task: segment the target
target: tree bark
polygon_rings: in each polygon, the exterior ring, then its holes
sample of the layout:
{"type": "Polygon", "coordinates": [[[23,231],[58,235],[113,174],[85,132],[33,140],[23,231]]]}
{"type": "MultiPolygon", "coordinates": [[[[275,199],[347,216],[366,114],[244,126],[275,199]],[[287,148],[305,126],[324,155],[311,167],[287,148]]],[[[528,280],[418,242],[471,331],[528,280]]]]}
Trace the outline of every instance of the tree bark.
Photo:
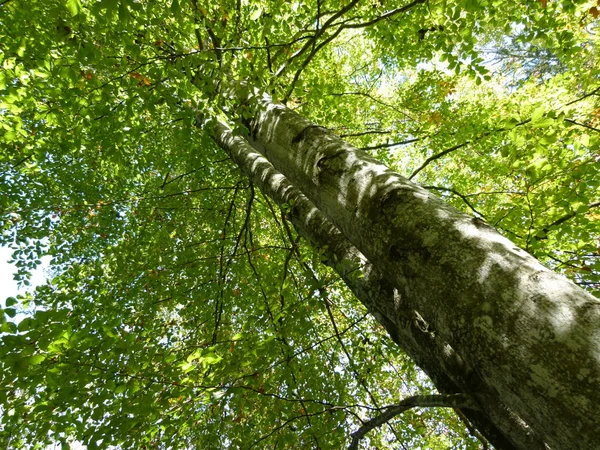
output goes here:
{"type": "MultiPolygon", "coordinates": [[[[394,302],[395,290],[381,276],[373,266],[311,202],[242,137],[234,135],[227,126],[217,122],[214,132],[214,139],[262,192],[271,198],[280,206],[289,205],[286,214],[301,235],[323,251],[327,264],[335,270],[354,294],[386,329],[392,338],[428,375],[441,393],[452,394],[470,391],[468,387],[476,383],[472,374],[465,370],[464,362],[433,334],[423,327],[422,318],[414,311],[407,309],[398,311],[395,323],[389,320],[383,313],[389,304],[394,302]]],[[[486,408],[494,410],[493,416],[500,416],[501,429],[497,427],[486,412],[465,409],[461,410],[462,417],[479,430],[487,440],[499,449],[525,448],[530,449],[543,448],[543,444],[517,418],[504,414],[507,408],[500,400],[487,397],[486,408]]]]}
{"type": "Polygon", "coordinates": [[[552,272],[479,219],[463,214],[343,141],[329,131],[313,124],[281,105],[273,104],[267,96],[259,100],[251,128],[253,146],[330,220],[348,241],[362,253],[395,292],[377,307],[390,329],[407,330],[407,310],[414,316],[408,323],[415,323],[462,366],[459,376],[439,360],[440,371],[478,401],[496,428],[518,448],[533,448],[524,446],[527,435],[535,442],[541,437],[551,449],[596,448],[600,438],[600,421],[595,407],[600,403],[600,302],[565,278],[552,272]],[[459,384],[462,374],[468,374],[468,382],[459,384]],[[521,422],[514,431],[511,425],[521,422]]]}

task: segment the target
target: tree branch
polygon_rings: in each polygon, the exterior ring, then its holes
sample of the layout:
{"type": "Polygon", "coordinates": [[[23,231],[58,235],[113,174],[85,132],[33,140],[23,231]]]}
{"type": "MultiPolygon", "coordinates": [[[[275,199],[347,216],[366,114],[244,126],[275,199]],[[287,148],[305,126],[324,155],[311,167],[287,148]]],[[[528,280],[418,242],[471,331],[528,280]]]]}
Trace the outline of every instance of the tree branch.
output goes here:
{"type": "Polygon", "coordinates": [[[487,131],[476,137],[471,140],[469,140],[445,150],[426,159],[423,164],[419,167],[410,175],[408,179],[411,180],[422,170],[430,163],[435,160],[439,159],[447,154],[452,152],[472,143],[474,143],[492,134],[498,132],[506,131],[509,129],[515,128],[531,122],[531,118],[528,118],[514,125],[514,127],[508,128],[500,128],[487,131]]]}
{"type": "Polygon", "coordinates": [[[339,137],[342,138],[353,137],[357,137],[374,134],[390,134],[394,131],[390,130],[369,130],[355,133],[339,134],[339,137]]]}
{"type": "Polygon", "coordinates": [[[586,128],[592,130],[596,132],[600,132],[600,129],[595,128],[591,126],[581,123],[578,122],[572,119],[569,119],[565,118],[564,121],[572,124],[586,128]]]}
{"type": "MultiPolygon", "coordinates": [[[[542,231],[546,234],[550,232],[552,227],[557,226],[576,216],[578,213],[574,211],[570,213],[565,215],[548,225],[543,228],[542,231]]],[[[593,202],[587,205],[588,209],[588,210],[600,206],[600,201],[596,201],[598,202],[593,202]]]]}
{"type": "Polygon", "coordinates": [[[207,26],[205,26],[205,27],[213,45],[213,49],[217,58],[218,63],[220,68],[222,64],[222,52],[220,48],[221,44],[220,40],[215,34],[211,27],[207,26]]]}
{"type": "Polygon", "coordinates": [[[421,138],[414,138],[412,139],[408,139],[403,141],[395,142],[390,142],[383,144],[378,144],[378,145],[363,147],[359,150],[368,151],[384,148],[388,148],[401,145],[405,145],[421,140],[421,138]]]}
{"type": "Polygon", "coordinates": [[[311,52],[303,62],[301,66],[295,73],[292,81],[287,92],[283,98],[283,103],[285,104],[291,95],[300,76],[303,70],[306,68],[318,51],[334,39],[340,34],[344,27],[339,27],[334,33],[322,42],[316,47],[311,52]]]}
{"type": "MultiPolygon", "coordinates": [[[[343,8],[329,18],[323,25],[320,29],[316,30],[315,34],[311,38],[304,46],[290,57],[282,66],[276,73],[276,77],[281,76],[286,69],[293,61],[304,53],[310,48],[311,48],[316,41],[332,24],[336,20],[347,12],[358,3],[359,0],[353,0],[343,8]]],[[[314,47],[313,50],[314,53],[314,47]]]]}
{"type": "Polygon", "coordinates": [[[474,141],[468,141],[449,148],[438,153],[433,155],[425,160],[407,179],[411,180],[421,171],[428,165],[433,161],[439,159],[447,154],[464,147],[468,145],[474,141]]]}
{"type": "Polygon", "coordinates": [[[368,98],[374,102],[383,106],[387,107],[411,120],[415,121],[415,119],[406,113],[400,110],[394,106],[380,100],[367,93],[358,91],[359,92],[351,92],[331,93],[325,95],[336,96],[351,95],[362,96],[368,98]]]}
{"type": "Polygon", "coordinates": [[[483,218],[485,221],[485,216],[476,209],[469,201],[466,196],[457,191],[453,189],[449,188],[434,186],[423,186],[423,188],[430,190],[435,190],[449,192],[461,198],[465,203],[477,216],[483,218]]]}
{"type": "Polygon", "coordinates": [[[569,106],[573,104],[583,100],[588,97],[592,96],[599,93],[600,91],[600,86],[590,92],[564,105],[563,107],[565,106],[569,106]]]}
{"type": "MultiPolygon", "coordinates": [[[[199,31],[199,28],[196,27],[194,31],[195,32],[195,36],[198,44],[198,47],[200,50],[204,50],[204,46],[202,40],[201,35],[199,31]]],[[[193,6],[197,13],[199,10],[197,3],[197,0],[191,0],[193,6]]],[[[199,21],[196,13],[194,18],[194,22],[198,25],[199,21]]]]}
{"type": "Polygon", "coordinates": [[[344,28],[362,28],[370,26],[378,22],[389,18],[397,14],[404,12],[413,7],[419,4],[425,3],[426,0],[416,0],[411,3],[400,8],[393,10],[389,11],[386,13],[369,21],[357,24],[344,25],[344,28]]]}
{"type": "Polygon", "coordinates": [[[12,166],[13,169],[17,167],[27,161],[32,158],[33,155],[28,155],[16,163],[12,166]]]}
{"type": "MultiPolygon", "coordinates": [[[[272,48],[284,48],[289,47],[295,43],[303,40],[310,39],[312,36],[302,36],[289,42],[281,43],[276,43],[265,45],[235,46],[237,47],[220,47],[219,50],[223,52],[230,52],[250,50],[268,50],[272,48]]],[[[273,55],[272,60],[277,59],[277,55],[273,55]]],[[[194,52],[189,53],[193,54],[194,52]]]]}
{"type": "Polygon", "coordinates": [[[296,83],[299,78],[301,73],[307,66],[314,57],[318,51],[334,39],[345,29],[354,29],[367,27],[382,20],[392,17],[392,16],[409,10],[416,5],[424,3],[426,0],[414,0],[414,1],[402,7],[391,11],[370,21],[357,24],[342,23],[335,32],[321,43],[315,48],[314,44],[318,38],[322,35],[327,28],[331,26],[333,21],[340,17],[351,9],[358,1],[353,1],[333,16],[324,24],[323,28],[316,32],[312,40],[306,43],[304,47],[290,58],[278,72],[277,76],[281,75],[293,60],[306,51],[311,46],[312,50],[295,74],[292,82],[286,94],[283,99],[283,103],[286,103],[292,93],[296,83]]]}
{"type": "Polygon", "coordinates": [[[398,404],[387,407],[385,412],[363,424],[359,429],[352,434],[352,440],[348,450],[357,450],[359,442],[368,432],[386,423],[396,416],[414,407],[438,407],[465,408],[477,410],[480,409],[475,402],[466,394],[451,394],[449,395],[418,395],[407,398],[398,404]]]}

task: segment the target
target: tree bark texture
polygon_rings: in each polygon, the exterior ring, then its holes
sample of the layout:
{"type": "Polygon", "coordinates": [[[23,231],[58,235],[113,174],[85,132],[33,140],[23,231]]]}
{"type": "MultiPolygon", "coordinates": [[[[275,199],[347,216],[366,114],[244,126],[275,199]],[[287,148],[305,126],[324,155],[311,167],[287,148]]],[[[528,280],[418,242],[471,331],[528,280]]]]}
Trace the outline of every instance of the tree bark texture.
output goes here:
{"type": "MultiPolygon", "coordinates": [[[[389,303],[394,301],[394,289],[365,258],[313,204],[242,137],[234,135],[227,126],[217,122],[214,132],[215,141],[240,167],[253,183],[280,206],[289,205],[286,214],[301,235],[323,251],[327,264],[336,271],[355,295],[386,329],[392,338],[430,377],[440,392],[449,394],[468,392],[473,382],[473,375],[466,372],[464,362],[453,352],[423,326],[423,319],[414,311],[408,309],[399,311],[394,324],[382,313],[389,303]]],[[[495,425],[486,412],[479,410],[461,410],[462,417],[475,427],[498,449],[526,448],[531,449],[543,448],[542,444],[520,421],[510,416],[501,415],[500,420],[504,428],[511,431],[509,436],[495,425]]],[[[493,411],[504,411],[508,408],[495,398],[493,411]]],[[[487,407],[491,408],[491,399],[487,398],[487,407]]]]}
{"type": "Polygon", "coordinates": [[[251,127],[251,143],[334,227],[337,232],[363,255],[388,288],[388,294],[369,307],[409,353],[418,353],[416,360],[430,374],[438,372],[461,392],[471,395],[482,407],[485,418],[516,448],[543,448],[542,440],[551,449],[597,448],[600,437],[600,420],[595,407],[600,404],[600,302],[565,278],[549,270],[482,221],[462,213],[343,141],[329,131],[313,124],[281,105],[273,104],[268,97],[261,97],[251,127]],[[421,339],[424,334],[431,342],[429,346],[421,339]],[[421,337],[416,338],[414,327],[419,328],[421,337]],[[408,350],[411,339],[416,351],[408,350]]]}

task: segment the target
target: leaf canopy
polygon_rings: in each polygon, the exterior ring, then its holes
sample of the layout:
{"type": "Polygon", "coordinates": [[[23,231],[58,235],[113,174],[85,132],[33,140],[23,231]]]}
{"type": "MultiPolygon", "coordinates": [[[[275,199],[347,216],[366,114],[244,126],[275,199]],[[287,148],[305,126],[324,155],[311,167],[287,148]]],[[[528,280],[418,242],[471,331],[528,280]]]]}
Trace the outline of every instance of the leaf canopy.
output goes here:
{"type": "MultiPolygon", "coordinates": [[[[430,393],[434,388],[330,270],[321,264],[322,253],[300,238],[280,208],[254,188],[210,138],[210,120],[225,119],[242,135],[250,110],[230,91],[258,87],[423,185],[456,206],[486,221],[544,262],[600,297],[600,182],[597,2],[576,0],[515,2],[502,0],[330,1],[72,0],[0,1],[0,209],[1,245],[12,247],[17,279],[24,286],[44,255],[53,256],[48,283],[5,303],[0,319],[0,442],[7,448],[43,448],[51,443],[81,442],[89,448],[339,448],[349,443],[349,433],[382,407],[408,395],[430,393]]],[[[451,411],[422,409],[408,411],[368,438],[369,446],[383,448],[399,441],[408,448],[478,448],[478,442],[451,411]]]]}

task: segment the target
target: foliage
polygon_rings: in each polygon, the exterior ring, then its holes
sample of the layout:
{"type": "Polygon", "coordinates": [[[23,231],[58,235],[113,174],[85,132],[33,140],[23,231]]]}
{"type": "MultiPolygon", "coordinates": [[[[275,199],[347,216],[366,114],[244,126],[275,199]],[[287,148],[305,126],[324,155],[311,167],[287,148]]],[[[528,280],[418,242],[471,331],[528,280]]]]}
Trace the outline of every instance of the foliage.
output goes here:
{"type": "MultiPolygon", "coordinates": [[[[197,123],[222,116],[243,133],[248,111],[229,91],[238,79],[265,90],[316,122],[329,128],[454,204],[494,225],[526,250],[598,295],[600,291],[599,96],[596,32],[599,3],[578,0],[509,2],[504,0],[299,2],[144,0],[0,0],[0,96],[1,244],[13,248],[18,280],[25,285],[43,255],[52,255],[52,279],[31,294],[4,301],[0,340],[0,443],[9,448],[42,448],[50,442],[83,442],[89,448],[263,448],[338,448],[349,443],[349,434],[382,407],[408,395],[432,392],[431,384],[397,348],[334,275],[321,264],[319,252],[300,239],[281,210],[254,188],[197,123]]],[[[452,411],[410,410],[368,439],[373,448],[400,441],[408,448],[477,448],[477,443],[452,411]]]]}

